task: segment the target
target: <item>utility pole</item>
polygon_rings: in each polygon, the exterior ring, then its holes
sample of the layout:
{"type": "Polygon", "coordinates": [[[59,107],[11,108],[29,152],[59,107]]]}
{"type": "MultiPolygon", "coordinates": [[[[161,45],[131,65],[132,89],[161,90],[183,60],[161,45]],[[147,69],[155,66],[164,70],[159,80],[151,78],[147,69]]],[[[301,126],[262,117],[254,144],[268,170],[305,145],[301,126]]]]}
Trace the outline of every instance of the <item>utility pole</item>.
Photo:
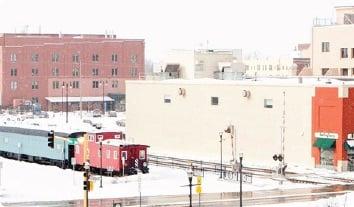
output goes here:
{"type": "Polygon", "coordinates": [[[222,179],[223,175],[222,177],[223,168],[222,170],[223,166],[222,168],[223,163],[222,150],[222,143],[223,139],[222,138],[223,132],[219,132],[220,140],[220,179],[222,179]]]}
{"type": "Polygon", "coordinates": [[[82,72],[81,67],[82,69],[81,60],[81,55],[79,58],[79,72],[80,74],[79,81],[80,97],[80,119],[82,119],[82,81],[81,76],[82,78],[82,72]]]}
{"type": "Polygon", "coordinates": [[[285,109],[285,91],[283,91],[283,107],[282,118],[281,135],[281,154],[282,158],[281,169],[280,171],[282,176],[284,175],[284,172],[283,172],[285,165],[285,158],[284,154],[285,148],[285,114],[286,116],[285,109]]]}

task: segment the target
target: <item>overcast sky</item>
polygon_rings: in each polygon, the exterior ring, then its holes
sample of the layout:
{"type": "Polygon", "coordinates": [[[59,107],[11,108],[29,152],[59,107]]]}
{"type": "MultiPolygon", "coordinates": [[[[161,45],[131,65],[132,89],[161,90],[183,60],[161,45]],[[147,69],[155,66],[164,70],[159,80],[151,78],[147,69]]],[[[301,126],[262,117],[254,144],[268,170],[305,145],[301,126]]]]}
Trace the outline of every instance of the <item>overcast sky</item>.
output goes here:
{"type": "Polygon", "coordinates": [[[334,17],[333,5],[354,5],[352,1],[324,0],[124,0],[6,0],[0,0],[0,32],[21,32],[27,24],[29,32],[38,32],[40,25],[42,33],[99,33],[104,34],[106,30],[114,30],[118,37],[127,38],[144,38],[146,43],[146,57],[156,59],[162,56],[168,49],[191,49],[201,47],[206,47],[208,42],[209,48],[241,48],[247,51],[258,51],[266,55],[276,55],[289,53],[297,43],[310,42],[312,21],[314,17],[334,17]]]}

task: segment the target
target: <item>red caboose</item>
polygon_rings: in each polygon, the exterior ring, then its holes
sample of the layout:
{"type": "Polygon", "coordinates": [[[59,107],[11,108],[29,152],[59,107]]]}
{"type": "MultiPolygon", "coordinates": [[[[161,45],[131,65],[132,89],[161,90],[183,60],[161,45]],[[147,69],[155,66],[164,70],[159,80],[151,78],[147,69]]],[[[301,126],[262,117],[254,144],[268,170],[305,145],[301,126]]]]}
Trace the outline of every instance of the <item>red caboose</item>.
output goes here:
{"type": "MultiPolygon", "coordinates": [[[[98,173],[101,167],[104,173],[109,172],[115,175],[132,174],[136,174],[138,169],[144,173],[148,173],[149,170],[147,160],[147,145],[131,144],[127,144],[125,141],[117,139],[108,139],[101,142],[96,142],[94,138],[89,136],[89,140],[88,145],[90,166],[92,171],[98,173]]],[[[83,157],[84,156],[83,149],[84,144],[82,143],[75,146],[75,156],[77,164],[78,165],[82,166],[84,162],[83,157]]]]}

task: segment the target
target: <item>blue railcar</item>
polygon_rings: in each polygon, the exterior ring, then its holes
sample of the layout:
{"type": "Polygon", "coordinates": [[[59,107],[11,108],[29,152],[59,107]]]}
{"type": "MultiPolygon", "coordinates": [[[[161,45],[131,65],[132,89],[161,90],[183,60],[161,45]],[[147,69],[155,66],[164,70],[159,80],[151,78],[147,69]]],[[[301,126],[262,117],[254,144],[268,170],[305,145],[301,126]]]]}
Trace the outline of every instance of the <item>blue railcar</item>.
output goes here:
{"type": "Polygon", "coordinates": [[[69,166],[70,158],[73,153],[73,146],[68,143],[65,139],[55,139],[54,148],[48,147],[48,141],[47,137],[28,135],[0,132],[0,156],[9,158],[22,160],[44,164],[57,165],[57,166],[65,168],[69,166]]]}

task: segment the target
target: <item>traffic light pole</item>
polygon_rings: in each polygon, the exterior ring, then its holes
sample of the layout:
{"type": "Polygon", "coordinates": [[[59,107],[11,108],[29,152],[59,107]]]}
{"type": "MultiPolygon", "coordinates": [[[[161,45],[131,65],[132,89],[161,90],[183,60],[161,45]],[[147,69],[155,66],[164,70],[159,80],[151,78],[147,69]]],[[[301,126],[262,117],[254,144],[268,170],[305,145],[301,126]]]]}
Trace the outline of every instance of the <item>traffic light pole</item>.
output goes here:
{"type": "Polygon", "coordinates": [[[86,184],[86,189],[84,186],[84,207],[88,207],[89,205],[88,195],[89,189],[89,170],[88,168],[86,169],[85,167],[85,173],[86,175],[84,179],[86,180],[84,181],[86,184]]]}

